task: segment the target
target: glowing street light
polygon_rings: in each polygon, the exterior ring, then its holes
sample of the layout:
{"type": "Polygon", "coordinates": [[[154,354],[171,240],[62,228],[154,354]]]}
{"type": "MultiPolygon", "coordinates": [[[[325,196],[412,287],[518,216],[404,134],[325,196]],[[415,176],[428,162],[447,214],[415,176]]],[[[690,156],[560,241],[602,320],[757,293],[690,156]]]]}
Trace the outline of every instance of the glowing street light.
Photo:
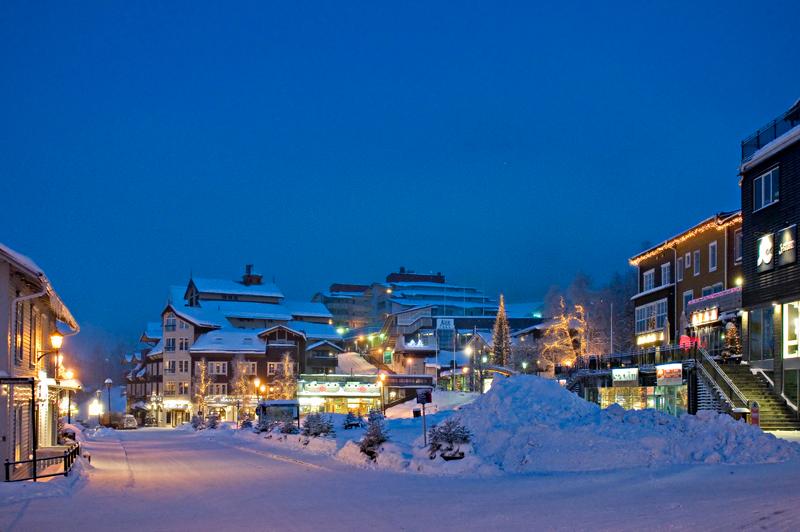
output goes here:
{"type": "Polygon", "coordinates": [[[50,339],[51,347],[56,350],[61,349],[63,342],[63,335],[57,331],[50,334],[50,339]]]}
{"type": "Polygon", "coordinates": [[[526,372],[528,366],[528,362],[527,361],[523,361],[521,364],[523,369],[523,373],[527,373],[526,372]]]}

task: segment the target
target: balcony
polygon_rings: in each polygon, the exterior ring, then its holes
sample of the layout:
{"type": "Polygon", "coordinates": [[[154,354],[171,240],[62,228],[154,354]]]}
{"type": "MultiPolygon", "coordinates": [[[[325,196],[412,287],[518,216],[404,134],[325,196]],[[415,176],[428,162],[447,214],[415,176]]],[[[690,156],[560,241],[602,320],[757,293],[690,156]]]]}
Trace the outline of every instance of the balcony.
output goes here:
{"type": "Polygon", "coordinates": [[[789,110],[771,121],[741,142],[741,162],[744,163],[750,160],[756,152],[770,142],[778,138],[796,126],[800,125],[800,99],[789,110]]]}

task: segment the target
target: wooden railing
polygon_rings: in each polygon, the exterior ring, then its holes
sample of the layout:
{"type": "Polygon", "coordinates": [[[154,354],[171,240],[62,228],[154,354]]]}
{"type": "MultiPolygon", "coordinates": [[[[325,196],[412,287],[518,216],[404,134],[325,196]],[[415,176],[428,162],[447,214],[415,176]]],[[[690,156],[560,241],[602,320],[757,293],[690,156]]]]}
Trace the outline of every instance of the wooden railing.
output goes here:
{"type": "Polygon", "coordinates": [[[32,480],[36,481],[39,478],[58,476],[67,476],[75,462],[80,455],[80,443],[76,443],[68,449],[63,451],[63,455],[52,456],[25,460],[13,461],[5,460],[4,466],[5,478],[5,482],[11,482],[27,480],[32,480]],[[53,471],[52,466],[63,465],[57,470],[53,471]]]}

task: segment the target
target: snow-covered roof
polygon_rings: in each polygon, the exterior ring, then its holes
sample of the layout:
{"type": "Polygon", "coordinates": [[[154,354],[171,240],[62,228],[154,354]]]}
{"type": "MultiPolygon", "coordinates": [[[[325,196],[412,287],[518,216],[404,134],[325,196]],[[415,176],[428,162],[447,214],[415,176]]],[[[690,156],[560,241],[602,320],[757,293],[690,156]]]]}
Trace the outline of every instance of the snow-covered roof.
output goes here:
{"type": "Polygon", "coordinates": [[[218,301],[199,301],[200,307],[211,312],[218,312],[222,318],[240,318],[259,319],[279,321],[288,321],[293,317],[290,312],[283,304],[240,301],[218,301]]]}
{"type": "Polygon", "coordinates": [[[432,299],[428,298],[422,299],[417,299],[391,298],[390,301],[397,304],[402,305],[425,306],[445,306],[455,308],[483,308],[497,311],[498,305],[489,301],[483,302],[478,302],[464,301],[457,298],[437,299],[432,299]]]}
{"type": "Polygon", "coordinates": [[[208,332],[200,335],[190,348],[190,353],[265,353],[265,342],[259,337],[257,330],[225,329],[208,332]]]}
{"type": "Polygon", "coordinates": [[[162,329],[161,322],[148,322],[142,335],[142,338],[155,339],[161,339],[163,334],[162,329]]]}
{"type": "Polygon", "coordinates": [[[284,298],[283,294],[275,284],[268,283],[245,285],[236,281],[225,279],[199,278],[193,278],[189,283],[193,283],[198,292],[203,293],[235,295],[254,296],[284,298]]]}
{"type": "Polygon", "coordinates": [[[301,332],[310,340],[340,340],[341,336],[336,331],[335,327],[328,324],[324,324],[293,320],[286,325],[291,329],[301,332]]]}
{"type": "Polygon", "coordinates": [[[170,310],[182,319],[201,327],[217,328],[223,326],[223,320],[220,315],[219,311],[202,307],[191,307],[186,305],[169,303],[165,310],[170,310]]]}
{"type": "Polygon", "coordinates": [[[30,258],[20,253],[1,243],[0,244],[0,257],[4,258],[20,270],[37,279],[49,297],[51,306],[59,319],[63,321],[74,331],[80,330],[77,322],[59,296],[42,269],[30,258]]]}
{"type": "Polygon", "coordinates": [[[160,339],[156,344],[147,354],[148,357],[150,357],[163,354],[164,350],[164,346],[163,339],[160,339]]]}
{"type": "Polygon", "coordinates": [[[352,352],[347,352],[343,353],[340,353],[337,358],[337,365],[336,374],[345,374],[374,375],[379,373],[378,368],[371,364],[358,353],[352,352]]]}
{"type": "Polygon", "coordinates": [[[325,305],[319,302],[291,301],[283,301],[283,303],[288,309],[292,316],[299,317],[309,317],[332,318],[332,315],[325,305]]]}
{"type": "Polygon", "coordinates": [[[321,340],[323,341],[318,341],[311,344],[306,347],[306,351],[310,351],[315,349],[321,346],[326,345],[331,347],[338,351],[343,351],[343,349],[337,345],[331,342],[326,340],[321,340]]]}

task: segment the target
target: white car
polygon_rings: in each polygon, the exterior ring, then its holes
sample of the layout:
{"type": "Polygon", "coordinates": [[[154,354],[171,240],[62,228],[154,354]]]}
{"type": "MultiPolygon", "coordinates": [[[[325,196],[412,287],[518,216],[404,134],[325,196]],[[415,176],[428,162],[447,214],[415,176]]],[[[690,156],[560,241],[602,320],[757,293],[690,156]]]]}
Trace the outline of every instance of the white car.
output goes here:
{"type": "Polygon", "coordinates": [[[122,425],[122,429],[138,429],[138,423],[133,415],[128,414],[123,416],[122,425]]]}

